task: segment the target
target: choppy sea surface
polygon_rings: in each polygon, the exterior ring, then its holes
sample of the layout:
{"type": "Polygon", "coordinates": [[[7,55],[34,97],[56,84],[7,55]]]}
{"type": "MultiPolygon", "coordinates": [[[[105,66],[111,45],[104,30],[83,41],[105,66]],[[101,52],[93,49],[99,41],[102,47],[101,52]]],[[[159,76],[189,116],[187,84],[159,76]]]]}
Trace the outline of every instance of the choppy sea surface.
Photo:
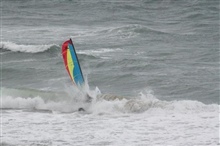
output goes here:
{"type": "Polygon", "coordinates": [[[172,145],[176,146],[195,145],[219,145],[219,99],[220,95],[219,48],[220,1],[216,0],[133,0],[123,1],[109,0],[81,0],[4,0],[0,1],[1,9],[1,40],[0,44],[1,64],[0,76],[1,82],[1,145],[7,146],[28,145],[61,145],[65,146],[90,145],[172,145]],[[61,44],[70,38],[73,40],[82,70],[87,81],[81,92],[72,84],[64,66],[61,53],[61,44]],[[95,98],[90,104],[84,102],[84,92],[88,92],[95,98]],[[80,107],[84,108],[86,112],[77,112],[80,107]],[[112,97],[116,100],[105,100],[112,97]]]}

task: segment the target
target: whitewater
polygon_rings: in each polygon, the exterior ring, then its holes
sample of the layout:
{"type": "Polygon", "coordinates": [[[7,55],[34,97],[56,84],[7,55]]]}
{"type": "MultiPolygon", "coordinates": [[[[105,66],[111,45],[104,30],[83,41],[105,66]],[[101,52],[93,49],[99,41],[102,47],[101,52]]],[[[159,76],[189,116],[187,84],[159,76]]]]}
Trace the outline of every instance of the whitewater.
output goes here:
{"type": "Polygon", "coordinates": [[[162,101],[155,98],[150,91],[144,94],[140,94],[138,98],[134,99],[124,99],[107,100],[101,99],[94,101],[91,105],[87,105],[83,102],[73,100],[51,101],[44,101],[41,97],[27,98],[25,99],[20,97],[16,98],[8,97],[3,100],[2,119],[3,145],[219,145],[219,139],[218,135],[219,125],[218,121],[219,106],[215,104],[207,105],[197,101],[191,101],[187,100],[181,101],[162,101]],[[76,110],[80,107],[86,108],[86,112],[79,112],[76,110]]]}
{"type": "Polygon", "coordinates": [[[1,14],[1,25],[0,58],[1,68],[0,72],[1,90],[0,106],[1,110],[0,142],[2,146],[88,146],[92,145],[99,146],[137,146],[153,145],[160,146],[198,146],[202,145],[209,146],[220,145],[219,134],[219,117],[220,113],[219,100],[220,95],[219,88],[220,74],[219,65],[219,0],[210,1],[192,0],[181,1],[165,0],[156,1],[152,0],[109,1],[103,0],[80,1],[72,0],[31,0],[27,1],[23,0],[12,1],[8,0],[2,0],[0,4],[1,14]],[[80,90],[72,83],[65,69],[61,52],[61,44],[70,38],[72,38],[86,83],[80,90]],[[91,103],[85,102],[85,93],[90,94],[93,98],[91,103]],[[83,107],[86,111],[77,111],[83,107]]]}

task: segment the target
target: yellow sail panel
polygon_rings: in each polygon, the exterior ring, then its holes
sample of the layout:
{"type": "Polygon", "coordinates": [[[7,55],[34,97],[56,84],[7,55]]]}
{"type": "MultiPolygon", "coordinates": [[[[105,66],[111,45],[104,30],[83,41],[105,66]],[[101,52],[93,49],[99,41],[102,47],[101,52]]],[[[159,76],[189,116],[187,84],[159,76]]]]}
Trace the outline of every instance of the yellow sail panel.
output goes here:
{"type": "Polygon", "coordinates": [[[74,79],[73,71],[74,69],[74,62],[73,62],[71,54],[69,48],[67,51],[67,63],[68,69],[70,72],[71,79],[74,81],[73,79],[74,79]]]}

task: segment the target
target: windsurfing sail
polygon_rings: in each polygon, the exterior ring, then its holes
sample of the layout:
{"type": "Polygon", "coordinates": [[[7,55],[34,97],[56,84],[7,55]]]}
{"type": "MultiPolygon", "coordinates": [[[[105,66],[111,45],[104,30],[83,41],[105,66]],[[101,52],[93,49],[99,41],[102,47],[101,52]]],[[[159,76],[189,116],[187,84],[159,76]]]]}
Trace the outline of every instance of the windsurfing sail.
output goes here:
{"type": "Polygon", "coordinates": [[[83,84],[84,83],[84,79],[79,62],[75,49],[74,45],[73,44],[71,39],[66,41],[65,41],[62,46],[62,53],[65,67],[72,81],[78,86],[83,84]]]}

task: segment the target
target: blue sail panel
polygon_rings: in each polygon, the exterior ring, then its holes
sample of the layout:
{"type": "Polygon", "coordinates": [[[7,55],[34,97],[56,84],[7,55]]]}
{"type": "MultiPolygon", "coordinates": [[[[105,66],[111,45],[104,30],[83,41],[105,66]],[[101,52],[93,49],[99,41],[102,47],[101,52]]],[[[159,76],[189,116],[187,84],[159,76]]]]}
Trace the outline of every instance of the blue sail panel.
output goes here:
{"type": "Polygon", "coordinates": [[[75,49],[73,45],[74,44],[69,44],[69,47],[72,58],[74,65],[73,74],[75,83],[78,85],[78,84],[82,85],[84,82],[83,74],[82,73],[78,59],[76,54],[75,49]]]}

